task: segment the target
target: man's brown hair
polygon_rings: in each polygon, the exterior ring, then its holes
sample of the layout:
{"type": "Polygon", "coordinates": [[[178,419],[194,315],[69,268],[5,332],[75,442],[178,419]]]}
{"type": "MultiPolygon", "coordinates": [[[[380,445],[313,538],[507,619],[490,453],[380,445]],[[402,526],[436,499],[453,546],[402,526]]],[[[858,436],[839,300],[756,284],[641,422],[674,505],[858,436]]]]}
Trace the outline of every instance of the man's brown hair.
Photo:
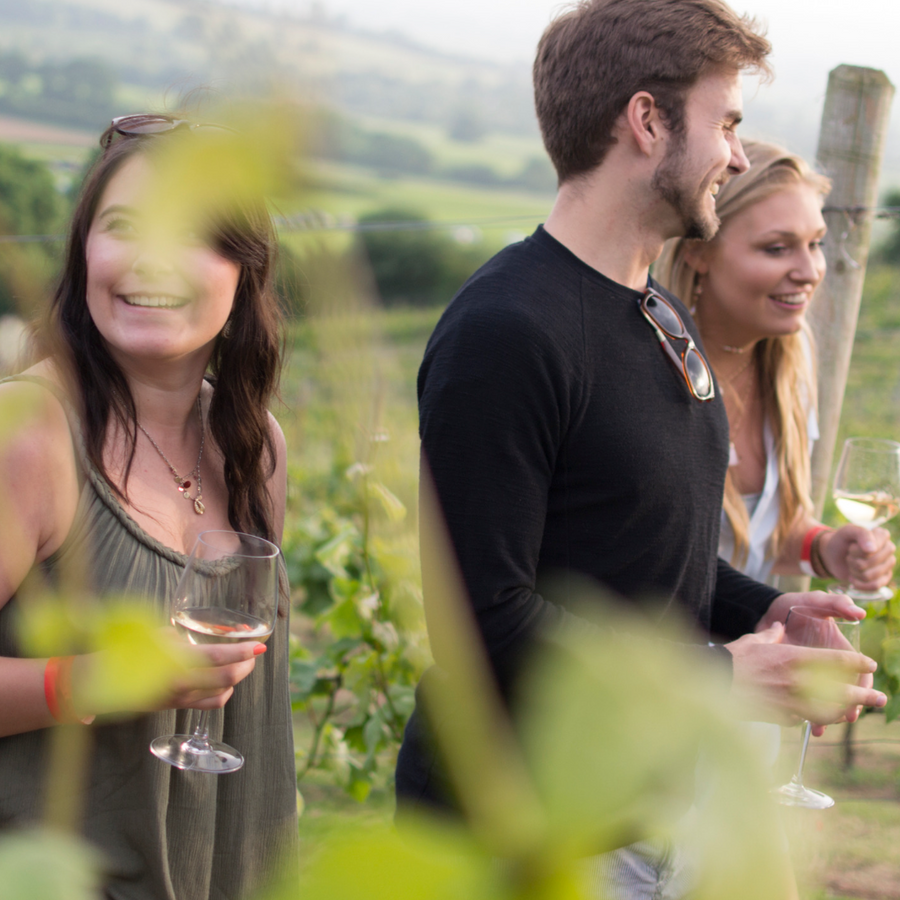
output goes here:
{"type": "Polygon", "coordinates": [[[702,77],[717,69],[751,69],[770,75],[766,58],[772,47],[753,18],[739,16],[720,0],[583,0],[552,22],[539,43],[533,71],[536,111],[546,149],[556,169],[560,184],[597,167],[616,140],[612,127],[635,93],[647,90],[654,98],[670,131],[682,132],[687,91],[702,77]]]}

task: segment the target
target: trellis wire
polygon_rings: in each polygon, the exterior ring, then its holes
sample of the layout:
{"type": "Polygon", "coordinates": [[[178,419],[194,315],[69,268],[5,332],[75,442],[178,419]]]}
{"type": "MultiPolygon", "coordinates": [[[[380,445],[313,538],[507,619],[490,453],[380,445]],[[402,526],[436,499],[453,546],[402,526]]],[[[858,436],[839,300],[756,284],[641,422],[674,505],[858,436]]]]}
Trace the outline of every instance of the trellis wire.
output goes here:
{"type": "MultiPolygon", "coordinates": [[[[461,228],[471,228],[488,229],[517,223],[534,221],[535,215],[520,215],[501,217],[494,217],[453,222],[435,221],[421,221],[341,222],[330,215],[312,211],[287,217],[279,216],[274,217],[275,224],[281,230],[288,232],[347,232],[356,233],[382,231],[431,231],[454,230],[461,228]]],[[[61,234],[55,235],[0,235],[0,243],[48,243],[64,241],[66,236],[61,234]]]]}

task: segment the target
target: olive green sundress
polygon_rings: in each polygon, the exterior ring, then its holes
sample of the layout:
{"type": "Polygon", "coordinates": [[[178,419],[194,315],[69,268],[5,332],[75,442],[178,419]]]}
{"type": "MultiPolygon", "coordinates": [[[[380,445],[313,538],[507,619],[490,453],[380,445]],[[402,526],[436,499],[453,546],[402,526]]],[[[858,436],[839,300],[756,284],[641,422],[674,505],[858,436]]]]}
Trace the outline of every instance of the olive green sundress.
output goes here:
{"type": "MultiPolygon", "coordinates": [[[[83,822],[83,834],[102,851],[106,897],[119,900],[244,900],[265,884],[277,866],[294,861],[297,833],[295,768],[288,682],[288,618],[283,608],[265,654],[258,658],[253,673],[238,685],[224,709],[213,711],[210,720],[210,737],[234,745],[246,758],[242,770],[220,776],[177,770],[150,755],[149,742],[159,735],[190,732],[198,714],[189,710],[167,711],[86,726],[91,730],[91,759],[83,822]]],[[[72,430],[83,479],[74,525],[62,548],[42,567],[52,580],[70,564],[81,567],[97,597],[127,594],[163,613],[187,559],[150,536],[127,514],[106,483],[86,459],[77,425],[72,430]]],[[[0,739],[0,829],[28,826],[40,820],[43,810],[50,728],[0,739]]],[[[14,597],[0,609],[0,656],[20,656],[15,624],[19,598],[14,597]]],[[[73,424],[71,407],[61,399],[73,424]]]]}

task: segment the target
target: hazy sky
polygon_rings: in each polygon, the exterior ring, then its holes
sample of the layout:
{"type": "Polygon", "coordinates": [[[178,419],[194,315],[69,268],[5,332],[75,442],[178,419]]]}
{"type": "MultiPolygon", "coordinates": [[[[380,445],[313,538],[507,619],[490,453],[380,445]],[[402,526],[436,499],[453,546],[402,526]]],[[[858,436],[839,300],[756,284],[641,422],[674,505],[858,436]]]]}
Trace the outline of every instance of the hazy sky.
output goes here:
{"type": "MultiPolygon", "coordinates": [[[[731,0],[734,8],[766,22],[774,49],[772,61],[777,75],[774,83],[760,88],[752,81],[745,88],[745,134],[782,141],[792,149],[807,155],[813,155],[829,70],[842,63],[882,68],[895,85],[900,85],[900,0],[731,0]]],[[[348,24],[377,32],[398,31],[424,44],[451,53],[506,62],[519,61],[530,65],[538,38],[555,13],[569,5],[559,0],[230,0],[238,3],[290,8],[307,14],[315,5],[331,16],[344,16],[348,24]]],[[[883,174],[891,182],[900,183],[900,110],[894,109],[883,174]]]]}
{"type": "MultiPolygon", "coordinates": [[[[374,31],[398,30],[422,42],[447,51],[505,61],[518,60],[530,62],[538,37],[555,12],[568,5],[557,0],[256,0],[265,5],[308,10],[315,3],[330,13],[345,15],[349,22],[374,31]]],[[[774,62],[780,74],[824,83],[824,73],[840,62],[884,68],[895,83],[900,79],[900,2],[896,0],[733,0],[734,8],[766,20],[775,49],[774,62]]]]}

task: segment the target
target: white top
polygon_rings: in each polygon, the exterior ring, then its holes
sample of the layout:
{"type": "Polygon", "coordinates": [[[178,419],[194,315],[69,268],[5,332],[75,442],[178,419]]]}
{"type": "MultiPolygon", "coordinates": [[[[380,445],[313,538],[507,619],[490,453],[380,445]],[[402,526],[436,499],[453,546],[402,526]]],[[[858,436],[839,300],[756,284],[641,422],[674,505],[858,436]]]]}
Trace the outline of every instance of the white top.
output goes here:
{"type": "MultiPolygon", "coordinates": [[[[750,517],[749,526],[749,549],[746,563],[740,567],[745,574],[761,582],[768,582],[775,559],[769,554],[770,539],[778,524],[779,510],[779,481],[778,462],[775,450],[774,437],[767,420],[764,426],[764,444],[766,455],[766,471],[763,489],[760,495],[748,495],[745,499],[750,517]]],[[[734,533],[723,509],[718,552],[721,557],[730,563],[734,547],[734,533]]],[[[817,418],[815,410],[810,410],[808,426],[809,449],[811,454],[814,443],[819,437],[817,418]]]]}

